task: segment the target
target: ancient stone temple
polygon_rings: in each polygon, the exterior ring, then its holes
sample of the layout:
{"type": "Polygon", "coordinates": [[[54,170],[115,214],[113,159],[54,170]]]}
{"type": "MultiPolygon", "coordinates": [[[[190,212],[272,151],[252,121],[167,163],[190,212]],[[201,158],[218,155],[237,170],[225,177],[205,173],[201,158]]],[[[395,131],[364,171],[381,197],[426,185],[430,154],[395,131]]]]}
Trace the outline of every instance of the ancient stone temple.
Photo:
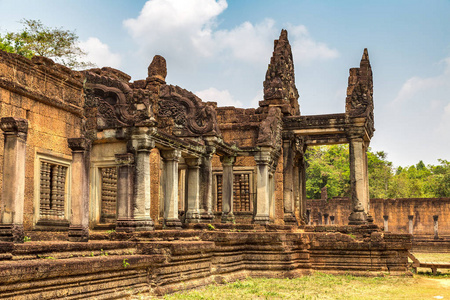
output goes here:
{"type": "Polygon", "coordinates": [[[395,275],[407,273],[407,251],[410,246],[410,235],[381,233],[369,213],[367,158],[366,152],[374,131],[372,71],[367,50],[364,50],[359,67],[350,69],[345,113],[305,116],[300,114],[291,47],[285,29],[274,43],[274,50],[264,81],[264,97],[257,108],[218,107],[216,102],[205,102],[191,92],[166,82],[166,60],[157,54],[149,65],[147,79],[132,82],[127,74],[108,67],[77,72],[39,56],[30,60],[0,51],[0,74],[1,128],[5,137],[0,149],[3,174],[1,187],[0,218],[0,295],[48,298],[81,294],[85,297],[124,295],[127,290],[161,293],[205,284],[214,280],[231,280],[247,276],[298,276],[315,270],[362,273],[390,272],[395,275]],[[348,226],[307,226],[304,151],[310,146],[349,143],[352,195],[348,226]],[[42,260],[46,256],[59,258],[53,261],[42,260]],[[59,291],[47,289],[50,285],[59,287],[59,291]],[[37,272],[26,272],[35,265],[37,272]]]}

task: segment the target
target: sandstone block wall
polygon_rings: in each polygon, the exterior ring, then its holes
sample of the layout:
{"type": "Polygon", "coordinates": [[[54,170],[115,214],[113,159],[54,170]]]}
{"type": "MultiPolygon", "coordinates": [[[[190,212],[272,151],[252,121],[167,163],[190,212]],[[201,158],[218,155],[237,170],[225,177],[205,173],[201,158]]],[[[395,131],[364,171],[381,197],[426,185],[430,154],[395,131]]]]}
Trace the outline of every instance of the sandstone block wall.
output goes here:
{"type": "MultiPolygon", "coordinates": [[[[401,198],[399,199],[370,199],[370,212],[374,219],[374,223],[380,227],[384,227],[384,216],[388,216],[388,231],[398,233],[409,233],[409,217],[412,216],[413,220],[413,235],[434,235],[434,223],[433,216],[438,215],[438,231],[440,236],[450,236],[450,198],[401,198]]],[[[334,198],[327,201],[324,199],[311,199],[307,201],[307,205],[311,212],[311,224],[325,224],[324,215],[335,216],[335,224],[339,225],[343,225],[347,224],[350,211],[350,200],[347,198],[334,198]]]]}
{"type": "MultiPolygon", "coordinates": [[[[71,151],[68,147],[67,138],[80,136],[82,125],[84,100],[82,86],[82,78],[79,73],[54,63],[44,57],[36,57],[30,60],[17,55],[0,51],[0,101],[0,117],[15,117],[28,119],[28,130],[26,156],[26,167],[24,217],[24,229],[31,229],[33,225],[33,203],[35,195],[35,166],[35,158],[38,153],[58,158],[71,159],[71,151]]],[[[0,140],[0,168],[3,169],[3,136],[0,140]]],[[[0,190],[2,185],[0,181],[0,190]]]]}

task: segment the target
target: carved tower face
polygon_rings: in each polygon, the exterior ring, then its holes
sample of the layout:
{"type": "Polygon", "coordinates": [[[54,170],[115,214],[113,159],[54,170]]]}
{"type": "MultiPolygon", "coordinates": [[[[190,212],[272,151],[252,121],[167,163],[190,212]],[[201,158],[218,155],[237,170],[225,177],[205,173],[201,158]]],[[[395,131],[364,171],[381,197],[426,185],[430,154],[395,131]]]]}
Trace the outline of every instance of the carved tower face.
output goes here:
{"type": "Polygon", "coordinates": [[[292,52],[287,36],[287,30],[282,30],[279,39],[274,41],[274,48],[273,55],[267,70],[265,80],[263,84],[264,88],[264,101],[260,104],[261,107],[274,106],[279,106],[284,114],[291,115],[299,115],[300,111],[298,101],[299,95],[295,83],[295,77],[292,52]]]}

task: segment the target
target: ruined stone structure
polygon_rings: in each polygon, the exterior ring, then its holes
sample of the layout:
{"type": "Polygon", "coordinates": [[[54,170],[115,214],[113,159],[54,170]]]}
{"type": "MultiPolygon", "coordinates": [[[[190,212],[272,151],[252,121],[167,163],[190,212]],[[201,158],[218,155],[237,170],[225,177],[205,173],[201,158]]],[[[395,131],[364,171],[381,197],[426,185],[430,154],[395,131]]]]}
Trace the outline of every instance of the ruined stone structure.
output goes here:
{"type": "Polygon", "coordinates": [[[264,82],[264,98],[257,109],[240,109],[232,107],[219,107],[213,102],[204,102],[191,92],[165,82],[167,71],[164,57],[155,56],[149,67],[147,79],[131,82],[127,74],[111,68],[93,69],[80,72],[72,71],[45,58],[37,57],[30,60],[0,51],[0,74],[1,126],[5,139],[0,145],[2,176],[0,208],[0,291],[0,297],[78,297],[125,295],[126,290],[162,293],[204,284],[216,280],[229,280],[246,276],[298,276],[315,270],[362,273],[390,272],[394,274],[407,274],[407,251],[411,245],[410,234],[381,234],[369,213],[366,151],[374,131],[372,84],[372,73],[366,49],[359,67],[350,69],[345,113],[328,115],[301,116],[295,82],[293,60],[287,34],[284,29],[275,44],[264,82]],[[307,226],[304,154],[307,146],[349,143],[352,197],[347,226],[324,228],[307,226]],[[22,243],[25,235],[33,240],[51,240],[60,242],[22,243]],[[56,261],[41,259],[54,256],[56,261]]]}
{"type": "MultiPolygon", "coordinates": [[[[442,225],[438,227],[438,236],[443,237],[450,237],[449,219],[450,213],[450,198],[402,198],[398,199],[370,199],[370,212],[374,219],[374,223],[386,231],[398,233],[407,233],[412,234],[416,237],[423,236],[434,237],[435,233],[435,216],[437,216],[438,222],[442,225]]],[[[318,225],[344,225],[347,221],[347,217],[350,212],[350,199],[346,198],[333,198],[329,200],[325,199],[312,199],[307,201],[307,223],[318,225]]]]}

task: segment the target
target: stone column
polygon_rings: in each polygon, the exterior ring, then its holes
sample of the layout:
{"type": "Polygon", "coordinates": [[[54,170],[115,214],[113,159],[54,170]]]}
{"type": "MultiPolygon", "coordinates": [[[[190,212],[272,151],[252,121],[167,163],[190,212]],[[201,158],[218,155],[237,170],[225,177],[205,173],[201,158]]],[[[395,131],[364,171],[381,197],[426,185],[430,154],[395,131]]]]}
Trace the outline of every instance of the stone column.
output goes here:
{"type": "Polygon", "coordinates": [[[306,163],[303,155],[302,155],[299,160],[299,187],[300,207],[300,214],[301,218],[305,223],[306,221],[306,208],[307,204],[306,183],[306,163]]]}
{"type": "Polygon", "coordinates": [[[212,159],[215,149],[211,149],[202,159],[202,163],[200,166],[201,190],[201,199],[202,201],[200,207],[200,216],[201,222],[207,223],[211,223],[214,219],[212,203],[213,201],[213,178],[212,163],[212,159]]]}
{"type": "Polygon", "coordinates": [[[89,173],[90,151],[91,141],[85,138],[69,138],[68,143],[69,147],[72,151],[72,173],[71,196],[71,217],[68,235],[69,241],[78,242],[87,242],[89,238],[89,197],[89,173]]]}
{"type": "Polygon", "coordinates": [[[234,181],[233,166],[235,162],[235,156],[222,156],[220,159],[222,163],[223,168],[222,185],[222,217],[221,219],[222,223],[227,223],[234,222],[235,218],[233,212],[233,189],[234,181]]]}
{"type": "Polygon", "coordinates": [[[385,232],[389,231],[388,224],[388,216],[386,215],[383,216],[384,224],[384,230],[385,232]]]}
{"type": "Polygon", "coordinates": [[[263,149],[266,147],[262,147],[261,151],[255,155],[255,159],[257,166],[257,190],[256,213],[253,222],[259,224],[268,224],[270,220],[269,214],[270,202],[269,174],[270,162],[271,162],[270,149],[263,149]]]}
{"type": "Polygon", "coordinates": [[[24,237],[23,224],[24,199],[25,181],[26,144],[28,124],[27,120],[18,118],[9,117],[1,118],[0,126],[4,133],[3,174],[3,179],[0,216],[0,240],[19,243],[23,241],[24,237]]]}
{"type": "Polygon", "coordinates": [[[439,239],[438,228],[438,215],[434,215],[433,217],[434,225],[434,239],[439,239]]]}
{"type": "Polygon", "coordinates": [[[311,225],[311,210],[307,209],[309,210],[306,210],[306,221],[307,225],[311,225]]]}
{"type": "Polygon", "coordinates": [[[409,233],[410,234],[412,235],[413,233],[413,220],[414,216],[413,215],[409,215],[408,217],[409,233]]]}
{"type": "Polygon", "coordinates": [[[351,196],[352,212],[349,217],[349,225],[359,225],[368,223],[367,216],[369,201],[367,191],[368,190],[366,185],[368,184],[366,165],[365,161],[367,156],[362,138],[351,138],[349,146],[350,166],[351,196]]]}
{"type": "Polygon", "coordinates": [[[161,154],[164,159],[164,180],[163,184],[164,192],[164,223],[166,227],[171,228],[181,228],[181,222],[178,215],[178,163],[181,156],[181,151],[176,149],[172,150],[161,151],[161,154]]]}
{"type": "Polygon", "coordinates": [[[297,225],[297,221],[295,216],[294,205],[294,173],[293,175],[294,167],[294,150],[292,146],[291,140],[284,140],[283,143],[283,190],[284,212],[284,221],[286,225],[297,225]]]}
{"type": "Polygon", "coordinates": [[[149,135],[150,131],[148,127],[135,127],[131,139],[131,148],[135,154],[135,166],[134,189],[134,199],[133,220],[136,231],[146,231],[154,229],[154,223],[150,216],[151,200],[151,190],[150,167],[150,153],[155,144],[149,135]]]}
{"type": "Polygon", "coordinates": [[[117,214],[116,231],[122,231],[129,232],[134,231],[135,227],[133,218],[134,196],[134,165],[133,167],[134,157],[130,152],[125,154],[116,154],[115,157],[118,170],[117,181],[117,214]]]}
{"type": "Polygon", "coordinates": [[[186,219],[185,219],[187,223],[200,223],[200,214],[199,205],[200,207],[199,188],[200,184],[199,179],[199,173],[201,158],[186,158],[185,161],[188,166],[187,183],[187,196],[186,215],[186,219]]]}
{"type": "Polygon", "coordinates": [[[269,215],[269,219],[272,220],[275,218],[275,170],[276,172],[275,167],[271,167],[269,170],[269,215]]]}

